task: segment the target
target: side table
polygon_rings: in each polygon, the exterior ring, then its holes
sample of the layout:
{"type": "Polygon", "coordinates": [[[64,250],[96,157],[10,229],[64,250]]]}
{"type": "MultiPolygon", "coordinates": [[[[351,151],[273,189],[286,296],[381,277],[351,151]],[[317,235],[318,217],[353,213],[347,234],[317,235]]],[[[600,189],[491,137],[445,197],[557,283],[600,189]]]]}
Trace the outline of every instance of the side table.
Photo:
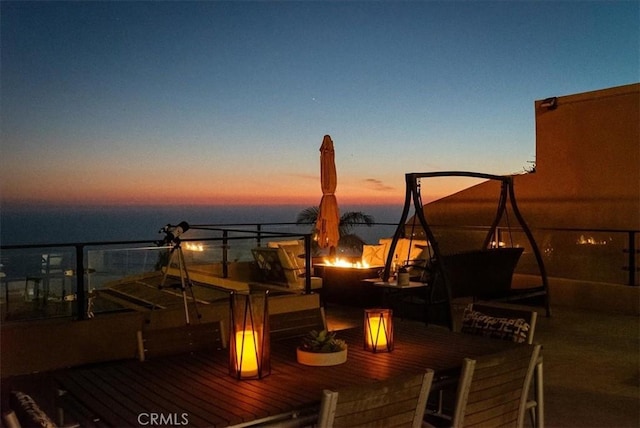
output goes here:
{"type": "Polygon", "coordinates": [[[421,318],[428,324],[427,301],[428,284],[420,282],[411,281],[408,285],[399,286],[396,280],[386,281],[368,279],[362,281],[382,290],[382,302],[383,306],[393,309],[394,314],[402,318],[413,318],[409,307],[416,307],[420,312],[421,318]]]}

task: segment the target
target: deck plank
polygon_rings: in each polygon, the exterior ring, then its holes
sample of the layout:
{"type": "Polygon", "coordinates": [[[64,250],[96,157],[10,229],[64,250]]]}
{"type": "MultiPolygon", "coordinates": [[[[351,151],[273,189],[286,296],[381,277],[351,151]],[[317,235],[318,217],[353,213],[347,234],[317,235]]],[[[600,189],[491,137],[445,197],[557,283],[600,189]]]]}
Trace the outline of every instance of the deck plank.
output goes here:
{"type": "Polygon", "coordinates": [[[215,417],[223,409],[212,406],[205,400],[193,393],[183,380],[172,382],[167,382],[166,375],[168,370],[158,370],[150,377],[148,371],[140,371],[130,365],[115,367],[103,375],[112,376],[113,380],[131,384],[131,397],[145,397],[145,400],[140,402],[145,412],[166,413],[181,415],[186,407],[189,407],[191,412],[188,416],[189,423],[195,426],[209,426],[212,421],[215,425],[229,423],[226,419],[215,417]]]}
{"type": "Polygon", "coordinates": [[[82,372],[78,371],[72,372],[64,372],[63,381],[59,377],[58,380],[62,389],[71,395],[87,409],[91,411],[93,420],[104,420],[103,415],[108,414],[112,416],[109,419],[108,425],[113,426],[129,426],[129,418],[133,415],[128,415],[128,410],[121,405],[115,398],[110,396],[93,384],[92,380],[83,376],[82,372]]]}

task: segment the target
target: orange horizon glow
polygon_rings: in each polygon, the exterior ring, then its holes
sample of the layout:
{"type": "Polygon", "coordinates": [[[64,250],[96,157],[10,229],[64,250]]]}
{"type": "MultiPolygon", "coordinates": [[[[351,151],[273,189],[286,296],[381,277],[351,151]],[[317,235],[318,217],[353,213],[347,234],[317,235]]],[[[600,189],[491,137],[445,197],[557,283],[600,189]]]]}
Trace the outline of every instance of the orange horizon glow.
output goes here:
{"type": "MultiPolygon", "coordinates": [[[[314,206],[319,205],[322,196],[319,191],[312,194],[277,194],[273,193],[251,194],[211,194],[204,196],[199,191],[187,192],[181,192],[174,190],[166,192],[141,192],[107,191],[88,194],[81,192],[69,192],[65,194],[57,194],[52,196],[49,192],[34,192],[14,193],[4,192],[0,198],[0,205],[44,206],[49,205],[117,206],[136,206],[176,204],[194,206],[239,205],[293,205],[314,206]]],[[[339,207],[346,205],[403,205],[405,197],[404,189],[400,192],[380,192],[366,189],[356,194],[343,194],[336,192],[339,207]]],[[[423,198],[423,203],[428,203],[455,193],[459,189],[438,188],[437,191],[423,198]]]]}
{"type": "MultiPolygon", "coordinates": [[[[45,182],[2,182],[0,204],[21,205],[68,205],[107,206],[122,205],[127,206],[166,205],[170,204],[199,206],[232,205],[293,205],[314,206],[319,205],[322,195],[318,177],[304,177],[272,179],[264,183],[257,179],[250,179],[246,181],[225,181],[183,179],[157,182],[136,180],[129,176],[124,181],[122,177],[116,177],[111,180],[97,179],[92,182],[81,181],[77,182],[63,181],[59,178],[53,178],[45,182]],[[122,180],[127,184],[121,185],[122,180]]],[[[350,205],[402,205],[405,197],[404,185],[396,182],[391,185],[379,186],[370,184],[368,180],[345,179],[341,185],[340,181],[336,193],[339,206],[350,205]]],[[[473,182],[451,179],[446,183],[441,180],[430,182],[423,189],[423,203],[428,203],[446,196],[474,184],[473,182]]]]}

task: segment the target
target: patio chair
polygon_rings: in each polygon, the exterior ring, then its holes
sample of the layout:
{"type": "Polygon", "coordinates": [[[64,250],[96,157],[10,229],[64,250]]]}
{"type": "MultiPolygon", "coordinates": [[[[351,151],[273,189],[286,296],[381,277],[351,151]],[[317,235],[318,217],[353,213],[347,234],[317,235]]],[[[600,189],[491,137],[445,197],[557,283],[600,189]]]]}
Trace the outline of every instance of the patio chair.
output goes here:
{"type": "MultiPolygon", "coordinates": [[[[533,344],[533,340],[537,321],[537,312],[531,310],[505,305],[472,303],[468,305],[464,312],[461,327],[461,332],[467,334],[473,334],[523,343],[533,344]]],[[[526,406],[530,413],[533,426],[543,426],[543,367],[541,357],[536,364],[535,375],[533,381],[535,392],[534,398],[528,400],[526,406]]]]}
{"type": "Polygon", "coordinates": [[[425,420],[427,426],[450,426],[454,427],[473,426],[500,426],[523,427],[527,401],[527,394],[540,353],[541,345],[523,345],[515,348],[475,359],[465,358],[458,384],[453,414],[450,420],[445,419],[437,415],[427,414],[425,420]]]}
{"type": "Polygon", "coordinates": [[[55,298],[63,301],[65,293],[65,269],[63,265],[63,254],[47,253],[41,255],[41,269],[39,275],[30,275],[26,277],[25,284],[25,301],[29,301],[34,300],[38,301],[42,300],[41,304],[46,304],[50,296],[52,279],[57,279],[61,287],[59,296],[56,294],[55,298]],[[42,291],[39,287],[42,286],[42,291]]]}
{"type": "MultiPolygon", "coordinates": [[[[530,310],[503,304],[492,304],[471,303],[464,309],[460,329],[460,333],[478,335],[490,338],[532,344],[537,320],[537,312],[530,310]]],[[[527,401],[527,407],[530,411],[532,422],[535,426],[536,409],[540,415],[541,420],[542,408],[543,389],[542,370],[542,361],[537,364],[535,373],[534,384],[537,398],[527,401]]],[[[442,408],[448,408],[453,400],[446,389],[439,391],[438,413],[447,412],[442,408]]]]}
{"type": "Polygon", "coordinates": [[[343,426],[362,426],[373,427],[406,426],[418,427],[422,426],[427,399],[433,378],[434,371],[427,369],[425,373],[397,378],[396,379],[342,389],[337,391],[324,390],[319,414],[318,427],[325,428],[343,426]]]}
{"type": "MultiPolygon", "coordinates": [[[[265,282],[280,285],[290,289],[299,291],[305,289],[306,273],[306,267],[304,259],[304,244],[300,241],[277,241],[273,242],[269,242],[267,247],[259,247],[252,249],[252,253],[257,266],[261,273],[265,282]]],[[[322,286],[322,278],[311,276],[311,289],[320,293],[322,286]]]]}

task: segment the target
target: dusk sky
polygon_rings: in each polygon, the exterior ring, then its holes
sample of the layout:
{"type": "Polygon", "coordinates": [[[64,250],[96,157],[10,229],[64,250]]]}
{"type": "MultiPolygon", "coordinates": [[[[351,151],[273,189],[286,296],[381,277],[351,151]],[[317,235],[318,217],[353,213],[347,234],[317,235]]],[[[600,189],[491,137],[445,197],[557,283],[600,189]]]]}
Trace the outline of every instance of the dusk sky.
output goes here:
{"type": "Polygon", "coordinates": [[[639,1],[522,1],[230,2],[1,2],[1,139],[0,174],[2,203],[45,203],[119,204],[318,203],[320,198],[319,148],[325,133],[335,142],[339,203],[395,203],[403,201],[405,172],[464,170],[500,174],[520,173],[535,160],[534,101],[623,85],[640,81],[640,10],[639,1]]]}

